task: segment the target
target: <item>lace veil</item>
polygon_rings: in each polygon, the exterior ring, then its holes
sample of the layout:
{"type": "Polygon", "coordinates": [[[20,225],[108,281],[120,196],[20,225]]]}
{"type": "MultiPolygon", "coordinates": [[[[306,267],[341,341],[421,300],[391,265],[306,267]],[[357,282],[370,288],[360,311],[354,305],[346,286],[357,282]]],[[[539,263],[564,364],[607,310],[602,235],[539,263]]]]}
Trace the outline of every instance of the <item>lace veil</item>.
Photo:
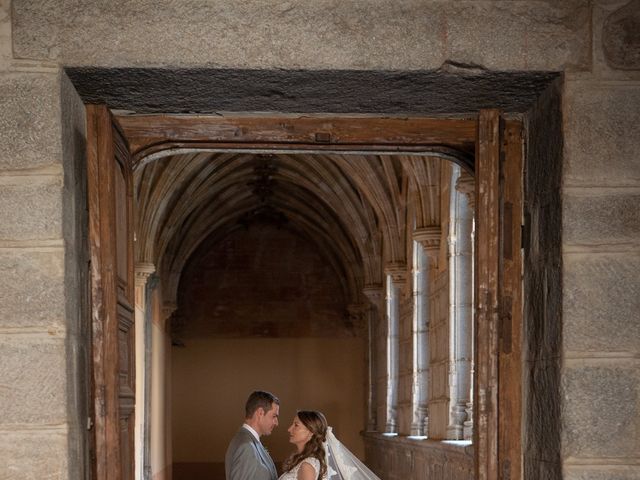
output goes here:
{"type": "Polygon", "coordinates": [[[367,467],[337,439],[333,433],[331,427],[328,427],[325,445],[327,468],[326,480],[381,480],[367,467]]]}

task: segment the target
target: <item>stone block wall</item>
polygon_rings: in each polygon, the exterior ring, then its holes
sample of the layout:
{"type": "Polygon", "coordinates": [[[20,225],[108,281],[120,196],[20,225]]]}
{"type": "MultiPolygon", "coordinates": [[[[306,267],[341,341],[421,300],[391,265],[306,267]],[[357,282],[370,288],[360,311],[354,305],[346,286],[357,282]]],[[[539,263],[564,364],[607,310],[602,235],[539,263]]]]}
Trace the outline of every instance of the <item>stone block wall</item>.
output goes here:
{"type": "MultiPolygon", "coordinates": [[[[2,0],[0,8],[0,196],[3,200],[0,216],[0,298],[0,346],[2,353],[0,404],[0,479],[81,478],[82,455],[77,456],[70,440],[86,420],[77,408],[82,388],[82,333],[78,327],[79,293],[70,279],[83,261],[71,256],[80,240],[64,226],[79,220],[67,217],[70,166],[63,140],[71,135],[62,122],[64,98],[69,98],[61,71],[63,66],[134,67],[200,67],[265,69],[435,70],[442,67],[465,76],[470,70],[551,71],[563,73],[561,123],[564,144],[558,146],[561,183],[551,185],[562,206],[560,223],[548,221],[547,209],[539,209],[537,233],[563,230],[561,257],[549,257],[547,276],[540,276],[540,295],[555,295],[556,303],[538,303],[549,308],[531,333],[538,342],[536,368],[528,370],[540,408],[549,396],[557,400],[554,438],[533,451],[551,453],[532,462],[526,478],[566,478],[571,480],[640,479],[640,407],[638,294],[640,255],[637,200],[640,190],[640,80],[638,0],[490,1],[315,2],[293,1],[278,6],[259,0],[235,3],[158,0],[151,9],[144,0],[104,2],[61,0],[2,0]],[[544,351],[545,342],[554,334],[555,349],[544,351]],[[603,430],[614,438],[612,445],[604,440],[603,430]]],[[[448,97],[446,89],[433,94],[452,105],[465,99],[448,97]]],[[[538,192],[545,192],[545,174],[539,174],[538,192]]],[[[529,410],[542,416],[549,410],[529,410]]],[[[401,447],[388,453],[400,455],[401,447]]]]}
{"type": "Polygon", "coordinates": [[[84,181],[84,108],[73,87],[58,67],[39,61],[24,63],[14,61],[12,50],[10,2],[0,2],[0,179],[0,351],[0,382],[3,386],[0,390],[0,478],[23,479],[49,478],[54,479],[84,478],[88,455],[88,443],[86,439],[88,354],[86,350],[88,330],[86,278],[87,263],[85,207],[83,203],[84,181]]]}
{"type": "Polygon", "coordinates": [[[568,75],[564,88],[564,111],[565,157],[562,192],[563,253],[563,321],[561,378],[563,403],[562,453],[564,478],[586,480],[603,478],[640,479],[640,314],[640,75],[640,39],[632,33],[640,30],[640,2],[636,1],[597,1],[593,8],[593,66],[588,75],[568,75]]]}

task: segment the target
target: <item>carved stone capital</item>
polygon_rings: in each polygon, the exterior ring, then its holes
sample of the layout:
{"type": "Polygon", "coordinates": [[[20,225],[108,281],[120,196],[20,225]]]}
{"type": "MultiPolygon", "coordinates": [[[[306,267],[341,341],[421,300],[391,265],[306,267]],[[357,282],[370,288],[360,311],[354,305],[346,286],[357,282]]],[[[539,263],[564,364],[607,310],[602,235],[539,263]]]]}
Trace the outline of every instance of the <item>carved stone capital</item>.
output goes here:
{"type": "Polygon", "coordinates": [[[458,179],[457,179],[455,187],[457,191],[465,195],[467,198],[469,206],[472,210],[475,210],[475,178],[469,173],[465,171],[462,171],[458,179]]]}
{"type": "Polygon", "coordinates": [[[407,269],[407,265],[403,262],[394,262],[386,265],[384,271],[386,275],[390,275],[394,284],[398,285],[398,286],[402,285],[406,282],[408,275],[407,269]]]}
{"type": "Polygon", "coordinates": [[[425,253],[433,262],[437,262],[437,260],[439,255],[441,239],[441,226],[429,226],[414,230],[413,235],[414,241],[420,243],[423,248],[425,253]]]}
{"type": "Polygon", "coordinates": [[[353,304],[349,304],[347,307],[347,311],[350,317],[351,318],[355,320],[356,319],[361,319],[364,315],[365,314],[367,309],[366,306],[360,303],[357,303],[353,304]]]}
{"type": "Polygon", "coordinates": [[[357,329],[362,329],[365,324],[365,314],[368,308],[366,305],[359,303],[355,304],[349,304],[347,307],[348,321],[351,326],[357,329]]]}
{"type": "Polygon", "coordinates": [[[374,307],[379,308],[384,298],[384,292],[383,287],[379,284],[372,284],[366,285],[363,289],[363,293],[365,296],[374,307]]]}
{"type": "Polygon", "coordinates": [[[165,322],[172,316],[177,309],[177,304],[173,302],[164,302],[162,308],[162,317],[165,322]]]}
{"type": "Polygon", "coordinates": [[[442,235],[442,230],[439,225],[434,225],[436,226],[418,228],[413,231],[413,239],[421,245],[427,253],[431,253],[440,249],[440,239],[442,235]]]}
{"type": "Polygon", "coordinates": [[[151,263],[142,262],[135,265],[135,287],[144,287],[148,279],[155,271],[155,265],[151,263]]]}

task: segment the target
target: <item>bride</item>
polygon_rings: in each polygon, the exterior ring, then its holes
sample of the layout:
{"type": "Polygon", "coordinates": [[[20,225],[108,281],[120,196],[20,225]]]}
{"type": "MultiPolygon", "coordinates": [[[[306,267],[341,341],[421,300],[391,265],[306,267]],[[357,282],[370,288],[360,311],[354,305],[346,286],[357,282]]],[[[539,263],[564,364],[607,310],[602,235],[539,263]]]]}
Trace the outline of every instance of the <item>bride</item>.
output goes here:
{"type": "Polygon", "coordinates": [[[278,480],[380,480],[343,445],[337,439],[333,434],[331,428],[327,426],[326,418],[321,412],[300,410],[297,414],[288,430],[289,434],[289,441],[295,445],[296,451],[283,463],[284,473],[278,480]]]}
{"type": "Polygon", "coordinates": [[[325,450],[323,445],[326,440],[327,428],[327,421],[322,413],[315,411],[308,411],[300,410],[297,414],[288,430],[289,434],[289,441],[295,445],[297,450],[283,464],[284,473],[278,480],[309,480],[326,479],[327,467],[325,450]]]}

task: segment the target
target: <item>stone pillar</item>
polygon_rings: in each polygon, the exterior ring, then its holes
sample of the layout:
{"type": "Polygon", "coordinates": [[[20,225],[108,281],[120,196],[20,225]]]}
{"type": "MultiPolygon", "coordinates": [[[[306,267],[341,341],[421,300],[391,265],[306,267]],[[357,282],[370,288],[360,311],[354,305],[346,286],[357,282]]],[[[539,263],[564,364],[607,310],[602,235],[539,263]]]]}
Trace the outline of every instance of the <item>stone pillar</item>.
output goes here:
{"type": "Polygon", "coordinates": [[[455,180],[455,190],[451,192],[452,207],[451,209],[449,245],[451,283],[450,306],[451,335],[450,340],[451,351],[450,386],[450,417],[447,429],[447,438],[459,440],[463,439],[464,423],[468,420],[467,413],[468,405],[471,401],[472,368],[473,354],[472,347],[473,335],[473,212],[468,197],[471,196],[474,179],[465,172],[459,174],[455,180]]]}
{"type": "MultiPolygon", "coordinates": [[[[473,360],[474,356],[473,342],[474,334],[474,289],[472,285],[471,292],[471,350],[470,392],[469,397],[469,401],[466,406],[466,419],[463,424],[463,440],[472,440],[473,434],[473,382],[475,365],[473,360]]],[[[475,193],[475,178],[464,170],[460,175],[456,183],[456,189],[466,197],[472,222],[474,222],[475,214],[475,204],[476,200],[475,193]]],[[[471,243],[472,254],[471,265],[471,278],[474,279],[474,265],[473,258],[475,258],[474,246],[475,230],[475,222],[472,226],[471,243]]]]}
{"type": "Polygon", "coordinates": [[[135,326],[136,380],[135,441],[135,479],[140,480],[148,478],[150,469],[149,458],[149,426],[151,363],[151,320],[147,307],[149,291],[147,287],[151,283],[149,280],[155,272],[155,266],[150,263],[137,263],[135,267],[135,326]]]}
{"type": "Polygon", "coordinates": [[[13,58],[12,23],[13,9],[20,2],[0,1],[0,109],[2,116],[0,124],[0,479],[50,478],[65,479],[90,477],[91,468],[89,446],[95,431],[90,411],[92,382],[91,331],[92,323],[89,254],[86,238],[87,229],[84,119],[84,106],[60,68],[35,61],[16,62],[13,58]]]}
{"type": "Polygon", "coordinates": [[[440,249],[441,230],[440,226],[431,226],[415,230],[413,234],[413,240],[419,244],[421,253],[418,264],[419,272],[416,276],[416,284],[420,285],[419,289],[414,286],[414,294],[417,298],[414,304],[414,340],[415,355],[413,393],[413,419],[411,429],[411,435],[428,436],[429,428],[429,411],[428,407],[429,395],[429,340],[428,336],[430,317],[429,301],[430,283],[434,276],[437,268],[440,249]]]}
{"type": "Polygon", "coordinates": [[[397,415],[399,364],[399,332],[400,310],[400,296],[407,279],[407,268],[405,263],[395,262],[387,265],[385,269],[386,281],[386,352],[387,369],[386,376],[385,425],[385,433],[397,433],[398,421],[397,415]]]}
{"type": "Polygon", "coordinates": [[[369,308],[365,308],[365,312],[367,323],[367,427],[367,431],[372,432],[376,432],[378,427],[377,416],[377,404],[378,398],[376,394],[375,388],[377,372],[376,365],[376,339],[375,330],[377,325],[382,317],[384,296],[382,286],[378,284],[371,284],[364,287],[363,293],[369,302],[369,308]]]}

